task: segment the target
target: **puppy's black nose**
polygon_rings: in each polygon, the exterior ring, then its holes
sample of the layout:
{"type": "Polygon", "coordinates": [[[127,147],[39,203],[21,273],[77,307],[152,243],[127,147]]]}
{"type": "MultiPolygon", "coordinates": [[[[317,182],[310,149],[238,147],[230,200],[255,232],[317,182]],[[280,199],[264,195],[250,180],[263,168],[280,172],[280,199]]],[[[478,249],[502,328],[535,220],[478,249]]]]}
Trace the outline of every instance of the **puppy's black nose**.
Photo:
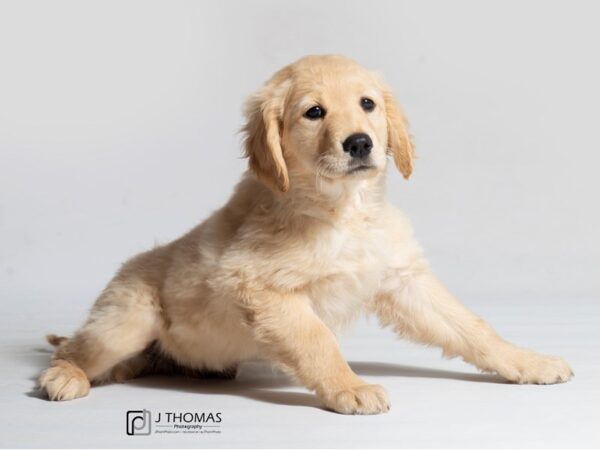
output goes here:
{"type": "Polygon", "coordinates": [[[348,153],[355,158],[361,158],[365,157],[369,155],[373,146],[372,141],[368,134],[362,133],[356,133],[349,136],[343,143],[343,150],[348,153]]]}

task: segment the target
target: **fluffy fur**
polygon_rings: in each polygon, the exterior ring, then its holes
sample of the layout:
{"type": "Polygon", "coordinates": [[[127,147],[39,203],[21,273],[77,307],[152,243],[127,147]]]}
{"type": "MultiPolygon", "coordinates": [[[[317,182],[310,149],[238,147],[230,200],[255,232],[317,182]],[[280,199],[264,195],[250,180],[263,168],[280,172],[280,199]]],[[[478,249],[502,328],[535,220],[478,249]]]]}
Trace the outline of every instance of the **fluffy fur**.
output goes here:
{"type": "Polygon", "coordinates": [[[405,179],[412,174],[414,153],[404,117],[384,81],[354,62],[339,56],[308,56],[280,70],[246,104],[245,151],[250,167],[226,205],[183,237],[139,255],[126,262],[98,298],[85,324],[70,338],[48,337],[57,347],[50,366],[39,379],[51,400],[68,400],[88,395],[90,384],[108,380],[122,380],[167,367],[191,371],[210,371],[232,376],[239,362],[260,357],[281,366],[320,398],[325,407],[341,413],[373,414],[387,411],[390,403],[382,386],[365,384],[350,368],[339,352],[334,332],[364,311],[378,315],[381,324],[414,341],[441,347],[447,357],[459,356],[484,371],[494,372],[514,382],[547,384],[568,380],[573,373],[565,361],[513,346],[499,337],[486,322],[466,309],[447,291],[430,270],[404,216],[384,199],[385,173],[389,155],[405,179]],[[357,131],[368,134],[374,144],[370,155],[360,164],[343,150],[342,141],[357,131]],[[309,120],[303,113],[316,104],[327,110],[323,119],[309,120]],[[360,107],[364,96],[374,100],[375,109],[369,112],[360,107]]]}

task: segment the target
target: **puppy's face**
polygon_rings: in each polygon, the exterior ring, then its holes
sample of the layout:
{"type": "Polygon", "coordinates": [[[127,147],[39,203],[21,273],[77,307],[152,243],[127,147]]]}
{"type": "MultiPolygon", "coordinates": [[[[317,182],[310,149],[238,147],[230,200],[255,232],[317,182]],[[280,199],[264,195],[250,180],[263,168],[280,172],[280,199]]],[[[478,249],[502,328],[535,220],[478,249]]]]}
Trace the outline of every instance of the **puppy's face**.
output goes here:
{"type": "Polygon", "coordinates": [[[332,180],[356,180],[374,176],[385,170],[387,154],[392,154],[398,167],[406,178],[411,174],[413,152],[403,116],[395,104],[392,95],[377,77],[350,60],[337,56],[310,56],[282,69],[248,102],[245,146],[251,167],[258,176],[269,185],[282,191],[289,189],[290,174],[332,180]]]}
{"type": "Polygon", "coordinates": [[[360,178],[372,176],[385,169],[386,161],[387,129],[384,101],[382,94],[375,84],[372,76],[363,70],[348,64],[321,64],[311,69],[298,70],[290,87],[284,107],[282,137],[281,141],[289,170],[314,173],[324,178],[335,179],[346,177],[360,178]]]}

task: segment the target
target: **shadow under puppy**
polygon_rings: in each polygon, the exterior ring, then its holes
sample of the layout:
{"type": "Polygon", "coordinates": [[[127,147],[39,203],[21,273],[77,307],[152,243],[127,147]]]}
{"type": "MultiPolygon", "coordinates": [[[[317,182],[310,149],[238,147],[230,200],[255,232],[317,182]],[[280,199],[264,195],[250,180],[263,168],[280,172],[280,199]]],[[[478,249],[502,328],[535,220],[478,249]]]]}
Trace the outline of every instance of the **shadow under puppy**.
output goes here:
{"type": "Polygon", "coordinates": [[[341,413],[375,414],[389,410],[388,396],[381,386],[367,384],[354,373],[340,353],[334,332],[364,312],[376,314],[383,326],[390,326],[400,335],[417,342],[442,347],[445,357],[459,356],[480,369],[519,383],[554,383],[568,380],[573,373],[564,360],[538,354],[503,341],[488,324],[462,306],[433,275],[404,215],[385,200],[385,175],[389,155],[405,179],[412,175],[414,152],[403,115],[383,80],[352,61],[340,56],[308,56],[280,70],[246,104],[245,144],[250,170],[244,175],[227,204],[181,238],[141,254],[125,263],[97,300],[85,324],[69,339],[51,338],[57,346],[49,368],[38,379],[51,400],[68,400],[88,395],[90,382],[135,377],[153,367],[146,356],[149,349],[191,370],[233,373],[238,362],[259,357],[276,363],[317,395],[325,407],[341,413]]]}

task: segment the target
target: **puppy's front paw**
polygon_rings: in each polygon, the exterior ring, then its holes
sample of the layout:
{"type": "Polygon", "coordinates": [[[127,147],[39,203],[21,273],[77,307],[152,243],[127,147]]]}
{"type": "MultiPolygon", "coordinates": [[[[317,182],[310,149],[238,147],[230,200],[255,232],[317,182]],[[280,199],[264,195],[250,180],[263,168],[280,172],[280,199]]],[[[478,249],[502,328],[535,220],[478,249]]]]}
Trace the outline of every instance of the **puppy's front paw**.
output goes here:
{"type": "Polygon", "coordinates": [[[46,390],[49,400],[70,400],[85,396],[89,393],[90,385],[88,378],[82,370],[73,364],[65,360],[56,360],[51,362],[51,367],[46,370],[40,375],[39,382],[40,388],[46,390]]]}
{"type": "Polygon", "coordinates": [[[387,412],[390,408],[390,404],[385,390],[379,385],[372,385],[365,384],[355,387],[348,388],[335,392],[319,394],[319,397],[326,407],[339,413],[346,414],[377,414],[387,412]]]}
{"type": "Polygon", "coordinates": [[[561,358],[548,356],[525,350],[519,350],[510,357],[507,365],[502,370],[498,370],[499,374],[511,381],[523,384],[554,384],[568,381],[573,376],[573,372],[567,362],[561,358]]]}

